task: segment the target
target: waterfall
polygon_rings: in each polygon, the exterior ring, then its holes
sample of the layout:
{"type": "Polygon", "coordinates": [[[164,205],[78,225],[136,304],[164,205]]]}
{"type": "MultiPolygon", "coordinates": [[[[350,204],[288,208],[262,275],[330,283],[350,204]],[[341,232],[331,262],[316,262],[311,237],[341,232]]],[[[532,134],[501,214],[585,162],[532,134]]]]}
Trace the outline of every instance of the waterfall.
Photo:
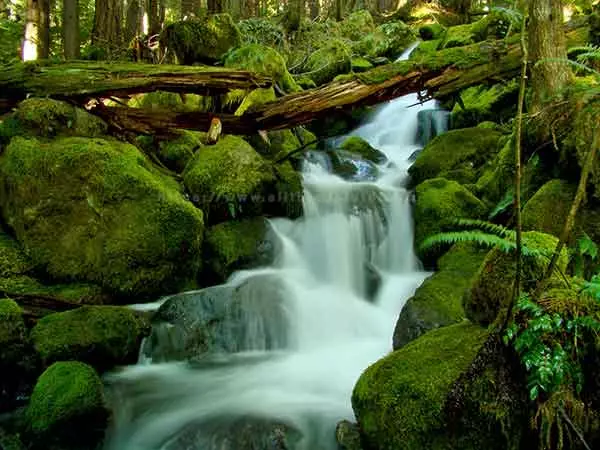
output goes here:
{"type": "Polygon", "coordinates": [[[411,155],[420,148],[417,142],[417,116],[419,111],[433,107],[431,102],[420,105],[417,95],[409,95],[380,106],[373,119],[353,132],[387,155],[389,161],[380,168],[380,176],[374,181],[347,182],[330,173],[323,158],[311,158],[304,166],[305,216],[295,221],[276,219],[270,224],[279,244],[276,260],[271,267],[235,273],[224,287],[178,295],[166,300],[159,313],[176,321],[157,328],[147,341],[139,364],[109,375],[106,379],[115,414],[105,445],[106,450],[262,449],[336,450],[334,427],[340,419],[354,420],[350,402],[352,389],[363,369],[390,351],[395,322],[402,307],[427,274],[422,271],[413,251],[413,234],[409,193],[405,187],[411,155]],[[208,327],[216,336],[198,335],[196,330],[208,327]],[[369,299],[373,283],[377,283],[377,295],[369,299]],[[195,348],[204,349],[195,359],[195,348]]]}

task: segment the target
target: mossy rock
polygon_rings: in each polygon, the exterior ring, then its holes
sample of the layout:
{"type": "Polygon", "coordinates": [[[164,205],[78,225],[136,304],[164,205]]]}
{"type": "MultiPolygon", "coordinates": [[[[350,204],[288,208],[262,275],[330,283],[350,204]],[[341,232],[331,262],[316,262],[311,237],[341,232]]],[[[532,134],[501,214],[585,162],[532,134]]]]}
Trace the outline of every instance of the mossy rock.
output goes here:
{"type": "Polygon", "coordinates": [[[154,296],[188,286],[195,278],[201,263],[200,249],[203,231],[202,213],[183,197],[176,182],[158,173],[138,149],[131,145],[111,140],[72,137],[45,143],[32,139],[14,138],[0,158],[0,204],[5,221],[14,231],[16,236],[37,268],[55,281],[96,283],[109,292],[119,296],[154,296]]]}
{"type": "MultiPolygon", "coordinates": [[[[568,182],[563,180],[551,180],[540,188],[527,202],[523,208],[522,215],[522,226],[524,231],[538,231],[550,234],[556,237],[560,237],[574,198],[576,187],[568,182]]],[[[574,229],[575,235],[581,233],[581,228],[574,229]]],[[[581,219],[579,222],[579,226],[581,226],[581,219]]]]}
{"type": "Polygon", "coordinates": [[[512,19],[508,11],[498,10],[494,10],[476,22],[468,24],[448,27],[442,41],[441,48],[459,47],[483,41],[489,39],[503,39],[510,28],[514,32],[519,31],[520,27],[516,22],[511,25],[512,19]]]}
{"type": "MultiPolygon", "coordinates": [[[[267,134],[267,140],[257,134],[249,136],[247,139],[254,149],[264,157],[274,161],[280,160],[299,148],[303,145],[317,140],[316,136],[312,133],[306,130],[301,129],[297,130],[283,130],[269,131],[267,134]],[[299,138],[302,137],[302,143],[299,138]]],[[[314,148],[314,144],[306,148],[314,148]]],[[[301,157],[303,153],[299,153],[298,156],[301,157]]]]}
{"type": "Polygon", "coordinates": [[[404,306],[397,321],[393,338],[394,351],[399,349],[430,330],[460,322],[466,318],[463,306],[463,296],[471,287],[474,276],[478,271],[486,255],[487,251],[470,244],[457,244],[438,261],[439,270],[430,277],[426,279],[404,306]]]}
{"type": "Polygon", "coordinates": [[[352,404],[362,435],[365,448],[420,450],[424,449],[439,450],[450,448],[470,449],[472,447],[454,447],[446,425],[443,411],[447,396],[456,380],[467,370],[486,339],[487,332],[479,326],[464,322],[428,332],[399,350],[392,353],[372,365],[362,374],[353,390],[352,404]]]}
{"type": "Polygon", "coordinates": [[[449,131],[432,139],[418,155],[416,160],[409,169],[411,187],[417,185],[428,179],[440,177],[456,181],[463,184],[476,182],[482,172],[489,167],[492,160],[499,150],[499,140],[502,135],[498,131],[476,127],[449,131]]]}
{"type": "Polygon", "coordinates": [[[10,299],[0,299],[0,375],[0,413],[9,410],[16,406],[18,396],[28,390],[35,379],[37,367],[37,359],[28,339],[28,332],[24,318],[23,311],[16,302],[10,299]]]}
{"type": "Polygon", "coordinates": [[[443,37],[446,32],[446,28],[442,25],[437,23],[432,23],[430,24],[426,24],[420,27],[418,31],[419,35],[423,41],[429,41],[439,39],[443,37]]]}
{"type": "Polygon", "coordinates": [[[134,364],[137,360],[140,345],[143,337],[149,333],[149,325],[141,315],[126,307],[110,306],[84,306],[73,310],[51,314],[40,319],[34,328],[31,335],[35,348],[46,366],[58,361],[74,360],[86,362],[101,372],[109,370],[118,365],[134,364]]]}
{"type": "Polygon", "coordinates": [[[284,29],[281,24],[271,18],[263,17],[253,17],[240,21],[237,25],[240,31],[242,39],[242,45],[249,44],[257,44],[276,49],[280,51],[287,49],[286,34],[284,29]]]}
{"type": "Polygon", "coordinates": [[[182,173],[186,166],[193,156],[195,152],[199,150],[203,145],[206,133],[183,130],[179,136],[165,140],[160,140],[158,144],[158,156],[165,166],[178,173],[182,173]]]}
{"type": "Polygon", "coordinates": [[[102,438],[109,414],[106,405],[102,382],[95,370],[85,363],[74,362],[58,362],[49,367],[39,378],[32,394],[30,403],[25,414],[26,421],[36,444],[40,448],[51,448],[53,444],[61,444],[71,448],[95,448],[102,438]]]}
{"type": "Polygon", "coordinates": [[[361,156],[347,151],[338,149],[338,150],[327,152],[331,165],[331,172],[346,180],[358,182],[363,181],[372,182],[377,180],[381,173],[379,167],[374,163],[369,160],[365,159],[361,156]]]}
{"type": "Polygon", "coordinates": [[[98,137],[106,134],[108,127],[104,121],[82,109],[61,101],[44,98],[30,98],[21,102],[15,112],[4,118],[0,126],[0,142],[8,143],[13,136],[36,136],[48,138],[59,136],[69,136],[98,137]]]}
{"type": "Polygon", "coordinates": [[[229,14],[224,13],[208,16],[201,18],[176,22],[167,26],[162,33],[160,39],[164,46],[174,52],[179,62],[185,65],[191,65],[195,63],[211,64],[220,60],[229,50],[241,46],[241,33],[229,14]]]}
{"type": "Polygon", "coordinates": [[[341,29],[341,33],[343,37],[354,41],[361,39],[363,35],[373,32],[375,29],[375,23],[371,14],[368,10],[360,10],[352,13],[342,21],[340,25],[341,29]]]}
{"type": "Polygon", "coordinates": [[[460,92],[460,97],[464,107],[457,103],[452,110],[451,119],[452,128],[462,128],[475,126],[484,121],[506,122],[515,116],[518,97],[518,91],[519,87],[516,78],[505,83],[501,83],[495,84],[490,87],[483,85],[474,86],[466,89],[460,92]]]}
{"type": "Polygon", "coordinates": [[[396,58],[416,40],[416,36],[410,27],[401,21],[395,22],[388,22],[378,26],[375,31],[365,36],[359,41],[353,45],[353,51],[361,56],[372,57],[381,57],[396,58]]]}
{"type": "MultiPolygon", "coordinates": [[[[470,291],[464,298],[464,308],[468,318],[483,325],[487,325],[495,321],[499,315],[503,314],[513,294],[515,275],[515,259],[514,252],[504,252],[497,247],[488,252],[474,280],[470,291]]],[[[522,291],[531,293],[545,274],[551,257],[554,252],[558,242],[557,237],[534,231],[523,233],[523,246],[530,250],[539,252],[540,256],[523,256],[522,273],[522,291]]],[[[556,263],[556,270],[551,280],[561,281],[561,274],[565,273],[568,262],[567,252],[564,248],[556,263]]]]}
{"type": "Polygon", "coordinates": [[[234,50],[227,54],[224,60],[224,66],[230,68],[244,70],[271,77],[276,84],[286,93],[290,93],[297,92],[301,90],[298,85],[289,73],[287,69],[285,60],[276,50],[259,44],[248,44],[234,50]]]}
{"type": "Polygon", "coordinates": [[[269,265],[273,261],[274,253],[274,243],[266,239],[269,229],[266,220],[260,217],[245,220],[224,222],[207,229],[205,240],[205,268],[211,273],[203,278],[215,280],[213,284],[223,283],[234,271],[269,265]]]}
{"type": "Polygon", "coordinates": [[[344,140],[340,146],[341,149],[353,154],[357,155],[366,160],[376,164],[382,164],[388,161],[385,154],[371,146],[366,140],[358,136],[350,136],[344,140]]]}
{"type": "MultiPolygon", "coordinates": [[[[414,208],[415,234],[415,244],[418,249],[424,239],[443,230],[448,226],[452,226],[454,220],[463,218],[481,219],[486,216],[487,208],[479,199],[459,183],[442,178],[435,178],[419,184],[416,188],[416,200],[414,208]]],[[[419,255],[427,265],[432,263],[437,255],[430,251],[426,253],[419,251],[419,255]]]]}
{"type": "Polygon", "coordinates": [[[314,81],[317,86],[327,83],[333,80],[337,75],[349,73],[352,69],[350,51],[347,45],[342,40],[330,40],[327,44],[311,54],[304,65],[304,72],[314,81]]]}
{"type": "Polygon", "coordinates": [[[354,57],[351,59],[352,71],[355,72],[364,72],[374,68],[374,66],[367,58],[361,57],[354,57]]]}

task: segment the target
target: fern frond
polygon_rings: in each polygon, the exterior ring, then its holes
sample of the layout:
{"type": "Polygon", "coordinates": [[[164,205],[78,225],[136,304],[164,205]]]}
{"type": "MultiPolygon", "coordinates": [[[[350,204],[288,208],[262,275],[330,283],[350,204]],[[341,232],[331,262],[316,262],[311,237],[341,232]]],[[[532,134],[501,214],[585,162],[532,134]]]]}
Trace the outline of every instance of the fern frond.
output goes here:
{"type": "Polygon", "coordinates": [[[515,231],[509,229],[501,225],[495,224],[487,221],[474,219],[459,219],[454,223],[458,226],[464,228],[475,228],[489,233],[500,237],[504,237],[514,239],[515,237],[515,231]]]}
{"type": "Polygon", "coordinates": [[[472,230],[462,231],[440,233],[430,236],[423,241],[419,247],[420,252],[426,252],[434,248],[451,245],[461,242],[470,242],[481,246],[490,248],[497,247],[504,252],[510,252],[516,248],[516,244],[508,239],[492,234],[481,231],[472,230]]]}
{"type": "Polygon", "coordinates": [[[577,69],[600,76],[600,72],[586,65],[579,62],[573,61],[566,58],[543,58],[538,61],[534,66],[534,68],[542,64],[550,62],[558,62],[566,64],[571,66],[576,69],[577,69]]]}

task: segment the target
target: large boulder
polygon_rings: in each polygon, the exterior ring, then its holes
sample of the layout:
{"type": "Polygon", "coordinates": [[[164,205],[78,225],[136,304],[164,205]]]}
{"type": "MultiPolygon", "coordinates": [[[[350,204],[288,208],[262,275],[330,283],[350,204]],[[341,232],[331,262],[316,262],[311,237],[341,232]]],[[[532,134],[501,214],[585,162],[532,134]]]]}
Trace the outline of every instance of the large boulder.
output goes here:
{"type": "MultiPolygon", "coordinates": [[[[515,275],[515,258],[514,251],[506,252],[497,247],[488,252],[474,279],[470,292],[464,298],[464,308],[468,318],[483,325],[487,325],[495,321],[500,314],[504,313],[513,294],[515,275]]],[[[532,292],[547,270],[550,259],[558,243],[558,239],[550,235],[533,231],[523,233],[523,246],[529,250],[529,254],[524,253],[522,268],[522,291],[527,292],[532,292]]],[[[564,248],[557,261],[555,273],[551,275],[550,284],[554,280],[560,282],[568,264],[568,255],[564,248]]]]}
{"type": "Polygon", "coordinates": [[[241,33],[228,13],[207,16],[191,20],[186,20],[173,23],[167,26],[161,35],[160,39],[164,46],[173,51],[181,64],[190,65],[197,63],[212,64],[218,61],[231,49],[241,45],[241,33]]]}
{"type": "Polygon", "coordinates": [[[479,178],[479,174],[488,167],[499,150],[498,143],[502,133],[492,129],[476,127],[449,131],[432,139],[418,155],[416,160],[410,168],[409,173],[411,177],[411,185],[414,186],[428,179],[441,177],[461,183],[474,183],[479,178]]]}
{"type": "Polygon", "coordinates": [[[474,86],[461,91],[460,96],[463,105],[457,103],[452,110],[451,117],[451,122],[452,128],[463,128],[477,125],[482,122],[487,121],[493,121],[498,123],[502,123],[511,119],[515,116],[518,97],[518,84],[516,80],[512,80],[506,83],[499,83],[491,86],[481,85],[474,86]]]}
{"type": "Polygon", "coordinates": [[[397,350],[430,330],[453,324],[464,320],[466,316],[463,307],[463,296],[471,287],[473,279],[488,252],[471,244],[458,244],[438,260],[439,270],[430,277],[426,279],[404,306],[397,321],[393,337],[393,348],[397,350]]]}
{"type": "Polygon", "coordinates": [[[360,40],[365,35],[374,31],[376,27],[371,13],[367,10],[360,10],[352,13],[343,20],[340,25],[342,37],[355,41],[360,40]]]}
{"type": "Polygon", "coordinates": [[[270,275],[258,275],[238,283],[211,287],[202,290],[178,294],[167,299],[156,314],[152,334],[145,342],[143,353],[154,361],[193,360],[202,358],[209,355],[256,350],[274,350],[286,348],[288,344],[289,319],[285,300],[288,292],[281,280],[270,275]]]}
{"type": "Polygon", "coordinates": [[[25,413],[25,418],[36,448],[53,448],[54,444],[58,448],[94,448],[99,443],[103,436],[108,417],[102,381],[92,367],[80,362],[58,362],[49,367],[39,378],[35,387],[28,407],[25,413]]]}
{"type": "Polygon", "coordinates": [[[351,56],[351,52],[347,45],[341,40],[329,40],[326,44],[311,54],[304,65],[304,72],[318,85],[324,84],[333,80],[337,75],[349,73],[352,69],[351,56]]]}
{"type": "Polygon", "coordinates": [[[396,22],[389,22],[378,26],[375,31],[362,37],[362,39],[353,45],[353,51],[361,55],[373,58],[381,57],[396,58],[414,42],[416,41],[416,36],[410,27],[401,21],[396,22]]]}
{"type": "MultiPolygon", "coordinates": [[[[453,221],[464,218],[481,219],[485,217],[487,209],[485,205],[467,189],[455,181],[450,181],[444,178],[435,178],[423,182],[416,187],[416,198],[414,208],[415,234],[415,244],[418,248],[427,237],[443,231],[445,227],[453,225],[453,221]]],[[[433,252],[425,253],[418,251],[421,258],[427,257],[426,263],[436,256],[433,252]]]]}
{"type": "Polygon", "coordinates": [[[145,157],[132,145],[106,139],[64,138],[47,143],[18,137],[13,139],[0,158],[0,204],[4,220],[12,228],[36,267],[54,279],[96,283],[109,291],[122,296],[154,295],[179,289],[195,279],[201,260],[200,250],[203,230],[202,212],[184,199],[176,182],[157,172],[145,157]]]}
{"type": "Polygon", "coordinates": [[[31,338],[35,347],[43,362],[47,366],[57,361],[63,361],[74,360],[86,362],[94,367],[100,372],[109,370],[118,365],[135,364],[137,360],[142,339],[145,335],[149,334],[150,326],[142,316],[129,308],[114,306],[84,306],[70,311],[51,314],[40,319],[32,331],[31,338]]]}
{"type": "Polygon", "coordinates": [[[216,145],[208,146],[197,152],[186,168],[183,176],[185,185],[192,196],[192,200],[202,208],[211,224],[214,224],[233,219],[239,219],[267,214],[280,215],[293,215],[298,205],[285,200],[285,196],[295,197],[301,188],[300,176],[288,164],[275,166],[265,159],[241,138],[227,135],[221,138],[216,145]]]}
{"type": "Polygon", "coordinates": [[[197,151],[203,146],[206,133],[183,130],[179,135],[167,139],[159,140],[157,144],[158,148],[157,155],[166,167],[178,173],[181,173],[197,151]]]}
{"type": "Polygon", "coordinates": [[[399,449],[412,450],[454,448],[468,449],[489,448],[473,446],[455,447],[445,422],[444,409],[446,398],[456,380],[467,370],[486,339],[487,332],[478,326],[466,322],[431,331],[401,349],[390,354],[366,369],[357,382],[352,395],[352,404],[362,435],[364,447],[371,449],[399,449]]]}
{"type": "MultiPolygon", "coordinates": [[[[567,181],[555,179],[550,181],[545,184],[526,202],[522,212],[522,226],[524,231],[538,231],[560,237],[572,204],[575,194],[576,187],[567,181]]],[[[579,225],[579,230],[574,229],[574,235],[580,234],[581,230],[581,220],[576,220],[576,225],[579,225]]],[[[583,215],[578,215],[577,218],[581,219],[583,215]]]]}

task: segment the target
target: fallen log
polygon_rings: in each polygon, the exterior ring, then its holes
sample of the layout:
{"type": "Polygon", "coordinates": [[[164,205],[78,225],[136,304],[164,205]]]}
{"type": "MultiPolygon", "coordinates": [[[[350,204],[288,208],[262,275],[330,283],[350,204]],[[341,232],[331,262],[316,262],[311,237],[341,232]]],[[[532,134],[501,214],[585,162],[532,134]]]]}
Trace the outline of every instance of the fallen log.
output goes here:
{"type": "Polygon", "coordinates": [[[34,319],[53,313],[66,311],[83,306],[81,304],[65,300],[54,296],[39,294],[16,294],[0,290],[0,298],[10,298],[19,304],[27,317],[34,319]]]}
{"type": "Polygon", "coordinates": [[[209,66],[191,66],[159,65],[131,63],[101,63],[80,61],[65,63],[43,62],[16,63],[0,69],[0,106],[6,111],[6,107],[11,107],[29,96],[49,97],[77,101],[83,101],[90,98],[99,98],[116,97],[159,90],[172,92],[193,93],[204,95],[218,95],[233,89],[252,89],[260,87],[268,87],[272,85],[271,78],[247,72],[209,66]]]}

